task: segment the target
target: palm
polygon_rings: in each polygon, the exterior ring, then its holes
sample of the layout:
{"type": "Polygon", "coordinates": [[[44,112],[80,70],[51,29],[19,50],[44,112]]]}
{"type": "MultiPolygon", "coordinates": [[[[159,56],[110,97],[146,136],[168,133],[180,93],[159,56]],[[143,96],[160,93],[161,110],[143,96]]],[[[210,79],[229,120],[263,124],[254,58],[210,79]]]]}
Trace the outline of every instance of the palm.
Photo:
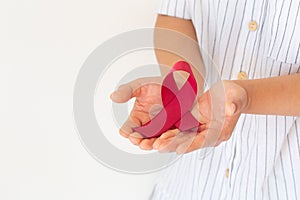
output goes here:
{"type": "Polygon", "coordinates": [[[161,99],[160,95],[161,87],[159,84],[155,84],[154,83],[150,84],[147,84],[140,87],[137,92],[136,98],[133,109],[130,114],[130,118],[139,126],[149,121],[152,115],[153,116],[161,107],[161,99]]]}

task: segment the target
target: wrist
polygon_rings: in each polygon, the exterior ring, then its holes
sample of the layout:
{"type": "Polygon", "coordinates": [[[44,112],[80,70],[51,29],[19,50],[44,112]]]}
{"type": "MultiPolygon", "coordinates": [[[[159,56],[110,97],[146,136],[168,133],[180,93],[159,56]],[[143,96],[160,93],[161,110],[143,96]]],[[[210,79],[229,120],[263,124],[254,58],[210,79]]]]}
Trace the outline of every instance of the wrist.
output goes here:
{"type": "MultiPolygon", "coordinates": [[[[251,85],[251,81],[247,80],[229,80],[230,83],[237,86],[238,87],[234,87],[238,96],[237,98],[238,104],[240,104],[241,105],[239,109],[241,110],[238,110],[242,113],[249,113],[251,106],[253,90],[253,86],[251,85]]],[[[235,103],[237,103],[236,101],[235,103]]]]}

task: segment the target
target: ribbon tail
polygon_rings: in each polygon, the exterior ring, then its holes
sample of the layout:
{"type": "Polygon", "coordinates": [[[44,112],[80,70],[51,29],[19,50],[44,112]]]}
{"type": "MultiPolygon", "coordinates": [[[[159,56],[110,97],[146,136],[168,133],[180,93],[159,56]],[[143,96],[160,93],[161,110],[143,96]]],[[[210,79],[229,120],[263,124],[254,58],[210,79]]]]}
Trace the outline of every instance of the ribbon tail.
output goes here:
{"type": "Polygon", "coordinates": [[[175,125],[179,130],[183,131],[187,131],[196,127],[198,127],[202,124],[201,123],[197,121],[193,115],[189,112],[188,112],[184,114],[180,120],[175,123],[175,125]]]}
{"type": "Polygon", "coordinates": [[[141,134],[146,138],[149,138],[158,137],[163,133],[167,131],[173,124],[173,122],[169,120],[167,120],[167,113],[165,109],[162,109],[153,119],[149,121],[145,124],[144,125],[139,127],[133,128],[133,130],[141,134]]]}

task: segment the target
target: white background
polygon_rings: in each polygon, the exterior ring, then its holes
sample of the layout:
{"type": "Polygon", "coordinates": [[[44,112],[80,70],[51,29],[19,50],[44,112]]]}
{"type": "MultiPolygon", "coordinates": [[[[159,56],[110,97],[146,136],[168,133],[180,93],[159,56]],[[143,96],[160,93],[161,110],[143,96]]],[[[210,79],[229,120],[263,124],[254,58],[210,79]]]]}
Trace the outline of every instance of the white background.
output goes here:
{"type": "Polygon", "coordinates": [[[151,191],[157,174],[141,175],[131,175],[119,173],[103,167],[89,155],[81,144],[75,130],[72,112],[72,99],[73,87],[80,68],[87,56],[99,45],[104,41],[119,33],[137,28],[153,26],[155,19],[156,0],[147,1],[135,0],[106,0],[0,0],[0,7],[0,121],[0,199],[7,200],[18,199],[22,200],[85,199],[121,199],[142,200],[147,198],[151,191]]]}

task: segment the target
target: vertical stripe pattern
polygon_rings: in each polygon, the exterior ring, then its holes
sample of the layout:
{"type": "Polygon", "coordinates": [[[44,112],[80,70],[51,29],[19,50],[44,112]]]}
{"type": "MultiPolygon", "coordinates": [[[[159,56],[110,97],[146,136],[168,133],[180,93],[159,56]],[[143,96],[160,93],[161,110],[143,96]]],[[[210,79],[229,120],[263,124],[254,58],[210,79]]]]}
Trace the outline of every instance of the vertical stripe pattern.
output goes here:
{"type": "MultiPolygon", "coordinates": [[[[204,157],[205,149],[192,152],[181,157],[179,161],[162,171],[150,197],[153,200],[173,200],[234,199],[300,199],[300,118],[295,117],[256,115],[241,115],[231,138],[211,151],[204,157]],[[229,170],[229,178],[226,177],[226,170],[229,170]]],[[[300,0],[255,0],[251,1],[243,0],[160,0],[157,13],[193,21],[201,51],[207,70],[207,88],[217,80],[214,72],[219,71],[221,79],[237,79],[238,74],[242,71],[246,73],[249,79],[263,78],[300,73],[300,0]],[[249,29],[247,24],[254,20],[258,26],[254,31],[249,29]],[[216,64],[216,70],[211,61],[216,64]]]]}

